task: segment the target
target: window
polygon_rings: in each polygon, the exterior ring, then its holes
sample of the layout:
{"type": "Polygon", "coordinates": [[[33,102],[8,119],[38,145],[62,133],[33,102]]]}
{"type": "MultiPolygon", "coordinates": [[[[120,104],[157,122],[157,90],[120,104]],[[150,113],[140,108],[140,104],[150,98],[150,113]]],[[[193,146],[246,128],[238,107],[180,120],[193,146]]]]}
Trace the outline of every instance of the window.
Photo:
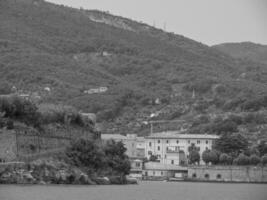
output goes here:
{"type": "Polygon", "coordinates": [[[142,165],[140,163],[136,163],[136,167],[140,167],[142,165]]]}
{"type": "Polygon", "coordinates": [[[206,144],[210,143],[208,142],[210,141],[206,140],[206,144]]]}
{"type": "Polygon", "coordinates": [[[171,160],[171,164],[174,164],[174,160],[171,160]]]}
{"type": "Polygon", "coordinates": [[[155,171],[153,171],[153,175],[155,175],[155,171]]]}
{"type": "Polygon", "coordinates": [[[166,160],[167,156],[165,153],[165,158],[166,160]]]}
{"type": "Polygon", "coordinates": [[[197,140],[197,144],[200,144],[200,140],[197,140]]]}
{"type": "Polygon", "coordinates": [[[160,151],[160,146],[157,147],[158,151],[160,151]]]}
{"type": "Polygon", "coordinates": [[[221,174],[217,174],[217,179],[221,179],[221,174]]]}
{"type": "Polygon", "coordinates": [[[190,144],[190,140],[188,140],[188,144],[190,144]]]}
{"type": "Polygon", "coordinates": [[[192,178],[196,178],[197,177],[196,173],[193,173],[192,176],[192,178]]]}
{"type": "Polygon", "coordinates": [[[177,140],[176,142],[178,145],[179,141],[179,140],[177,140]]]}
{"type": "Polygon", "coordinates": [[[169,142],[167,139],[166,141],[167,145],[169,142]]]}
{"type": "Polygon", "coordinates": [[[160,143],[160,140],[158,140],[158,143],[160,143]]]}
{"type": "Polygon", "coordinates": [[[205,178],[208,179],[209,179],[209,174],[205,174],[205,178]]]}
{"type": "Polygon", "coordinates": [[[161,176],[163,176],[163,171],[161,171],[161,176]]]}
{"type": "Polygon", "coordinates": [[[150,148],[152,145],[152,143],[150,141],[149,144],[150,148]]]}

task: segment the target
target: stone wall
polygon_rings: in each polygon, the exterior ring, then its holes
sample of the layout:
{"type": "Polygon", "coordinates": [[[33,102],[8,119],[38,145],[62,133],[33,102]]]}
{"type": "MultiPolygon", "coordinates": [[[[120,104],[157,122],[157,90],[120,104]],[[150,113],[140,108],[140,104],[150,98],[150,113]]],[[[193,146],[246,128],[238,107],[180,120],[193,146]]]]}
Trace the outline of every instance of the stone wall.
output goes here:
{"type": "Polygon", "coordinates": [[[17,154],[16,145],[16,135],[14,131],[4,130],[0,130],[0,163],[2,160],[2,162],[6,161],[4,162],[12,161],[16,159],[16,152],[17,154]]]}
{"type": "Polygon", "coordinates": [[[189,167],[188,170],[188,179],[198,181],[196,180],[203,181],[216,181],[221,182],[219,181],[230,182],[266,182],[267,184],[267,167],[253,166],[195,166],[193,167],[189,167]]]}

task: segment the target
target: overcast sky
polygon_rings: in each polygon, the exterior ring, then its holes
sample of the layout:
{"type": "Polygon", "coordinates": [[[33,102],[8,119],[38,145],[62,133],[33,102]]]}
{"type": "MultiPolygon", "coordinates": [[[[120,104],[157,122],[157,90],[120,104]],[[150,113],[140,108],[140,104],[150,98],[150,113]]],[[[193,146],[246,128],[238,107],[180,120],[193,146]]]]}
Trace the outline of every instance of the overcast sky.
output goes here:
{"type": "Polygon", "coordinates": [[[163,29],[165,22],[166,24],[166,30],[170,32],[174,32],[209,45],[227,42],[235,42],[250,41],[258,43],[267,44],[267,0],[49,0],[47,1],[79,8],[82,7],[88,9],[96,9],[110,12],[113,14],[144,22],[151,25],[155,22],[156,27],[163,29]]]}

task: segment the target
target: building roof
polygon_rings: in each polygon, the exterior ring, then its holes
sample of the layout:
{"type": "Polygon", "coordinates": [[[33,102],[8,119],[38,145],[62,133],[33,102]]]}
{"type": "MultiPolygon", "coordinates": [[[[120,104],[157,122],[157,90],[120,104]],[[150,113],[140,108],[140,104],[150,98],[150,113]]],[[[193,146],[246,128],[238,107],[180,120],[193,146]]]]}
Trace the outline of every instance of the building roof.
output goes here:
{"type": "Polygon", "coordinates": [[[217,139],[220,137],[216,135],[200,134],[181,134],[181,132],[177,131],[170,131],[166,132],[154,133],[149,136],[145,137],[148,139],[217,139]]]}
{"type": "Polygon", "coordinates": [[[128,137],[118,134],[101,134],[101,139],[106,140],[111,140],[109,139],[118,140],[126,140],[127,138],[128,137]]]}
{"type": "Polygon", "coordinates": [[[189,169],[186,167],[180,166],[178,165],[164,164],[156,162],[147,162],[146,164],[145,162],[144,169],[147,170],[165,170],[163,171],[172,170],[181,170],[185,171],[189,169]]]}

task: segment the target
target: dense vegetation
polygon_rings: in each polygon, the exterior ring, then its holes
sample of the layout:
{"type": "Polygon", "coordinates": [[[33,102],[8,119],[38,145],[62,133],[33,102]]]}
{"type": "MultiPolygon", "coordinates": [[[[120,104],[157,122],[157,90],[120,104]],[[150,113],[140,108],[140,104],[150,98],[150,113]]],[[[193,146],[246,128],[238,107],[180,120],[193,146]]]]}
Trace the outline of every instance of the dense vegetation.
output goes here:
{"type": "Polygon", "coordinates": [[[29,126],[32,126],[36,128],[40,128],[44,125],[49,124],[54,124],[56,123],[69,125],[69,124],[78,126],[83,127],[93,125],[92,122],[82,116],[74,107],[61,105],[49,104],[37,104],[27,99],[20,97],[16,95],[4,95],[0,97],[0,111],[1,115],[0,118],[0,122],[1,128],[6,127],[12,130],[14,122],[18,121],[24,123],[29,126]]]}
{"type": "Polygon", "coordinates": [[[66,154],[70,162],[74,165],[78,167],[86,170],[88,174],[92,175],[111,176],[119,176],[123,178],[125,175],[129,174],[130,170],[130,162],[126,154],[125,155],[126,149],[122,142],[116,142],[112,140],[106,143],[102,143],[83,139],[80,139],[75,142],[66,150],[66,154]]]}
{"type": "MultiPolygon", "coordinates": [[[[248,142],[246,138],[240,134],[233,134],[229,133],[221,136],[216,142],[213,150],[205,150],[201,155],[203,160],[206,164],[219,165],[260,165],[258,164],[266,165],[267,151],[267,143],[263,141],[259,144],[254,146],[249,146],[248,142]]],[[[189,149],[189,164],[194,164],[198,163],[199,165],[200,157],[199,152],[195,146],[191,146],[189,149]]]]}
{"type": "Polygon", "coordinates": [[[0,90],[1,94],[7,94],[12,93],[14,88],[16,93],[38,94],[41,98],[37,112],[43,112],[41,119],[45,124],[51,121],[63,122],[64,109],[71,113],[71,123],[79,122],[79,115],[69,107],[61,106],[55,108],[50,104],[75,106],[79,111],[96,113],[99,121],[104,123],[107,132],[148,134],[150,128],[142,122],[151,120],[164,119],[170,120],[175,119],[185,120],[190,133],[201,133],[205,132],[219,134],[238,132],[246,136],[255,143],[260,139],[266,138],[265,130],[267,105],[266,100],[267,92],[266,88],[267,72],[266,65],[242,60],[237,60],[207,46],[179,35],[165,32],[144,24],[98,11],[85,11],[48,3],[43,1],[23,0],[0,0],[0,75],[1,79],[0,90]],[[94,22],[88,16],[106,18],[113,22],[122,21],[125,26],[94,22]],[[93,94],[84,94],[85,90],[107,86],[108,92],[93,94]],[[154,117],[150,117],[153,113],[158,113],[154,117]]]}

